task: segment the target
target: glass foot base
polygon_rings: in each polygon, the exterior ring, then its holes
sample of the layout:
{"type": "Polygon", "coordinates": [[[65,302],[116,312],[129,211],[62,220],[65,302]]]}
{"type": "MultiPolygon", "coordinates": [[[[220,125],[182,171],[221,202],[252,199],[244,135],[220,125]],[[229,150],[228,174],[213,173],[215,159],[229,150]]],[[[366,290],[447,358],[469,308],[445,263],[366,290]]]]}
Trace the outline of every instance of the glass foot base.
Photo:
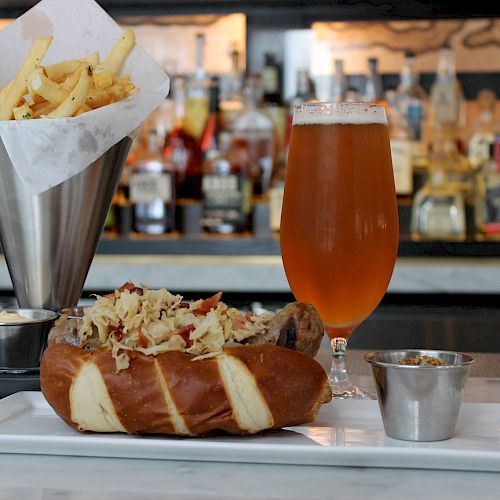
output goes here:
{"type": "Polygon", "coordinates": [[[375,392],[372,392],[358,387],[351,382],[348,376],[345,364],[345,353],[347,345],[347,340],[341,336],[330,340],[333,355],[331,367],[329,375],[329,382],[332,389],[333,399],[377,399],[375,392]]]}
{"type": "Polygon", "coordinates": [[[333,399],[367,399],[376,400],[376,394],[373,392],[359,388],[353,384],[348,380],[339,381],[337,380],[332,380],[330,377],[329,381],[332,389],[333,399]]]}

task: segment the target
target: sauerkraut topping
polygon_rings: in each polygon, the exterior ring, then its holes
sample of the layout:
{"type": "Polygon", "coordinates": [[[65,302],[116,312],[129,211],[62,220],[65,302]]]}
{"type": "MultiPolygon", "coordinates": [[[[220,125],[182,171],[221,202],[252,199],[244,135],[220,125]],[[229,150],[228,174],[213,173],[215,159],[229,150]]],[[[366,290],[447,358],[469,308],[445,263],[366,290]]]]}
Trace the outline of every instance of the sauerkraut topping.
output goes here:
{"type": "Polygon", "coordinates": [[[273,314],[256,315],[229,307],[220,300],[222,291],[206,299],[200,299],[190,304],[184,301],[182,295],[174,295],[165,289],[151,290],[144,286],[140,289],[130,282],[107,296],[98,296],[95,304],[86,310],[78,334],[82,345],[97,337],[101,345],[110,348],[117,364],[117,370],[126,369],[129,365],[129,352],[139,351],[147,355],[155,355],[163,352],[175,350],[194,354],[197,359],[217,355],[226,347],[241,343],[247,339],[265,332],[273,314]]]}

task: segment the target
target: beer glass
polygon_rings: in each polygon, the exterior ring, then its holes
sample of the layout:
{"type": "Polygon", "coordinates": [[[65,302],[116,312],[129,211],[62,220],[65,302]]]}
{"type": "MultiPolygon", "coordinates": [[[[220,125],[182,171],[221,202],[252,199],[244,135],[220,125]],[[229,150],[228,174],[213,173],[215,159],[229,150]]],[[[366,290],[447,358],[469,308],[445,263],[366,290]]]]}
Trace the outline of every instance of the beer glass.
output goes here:
{"type": "Polygon", "coordinates": [[[356,327],[374,311],[386,292],[397,256],[399,228],[386,113],[384,106],[364,103],[312,103],[295,106],[286,174],[280,237],[281,253],[289,285],[297,300],[314,305],[322,320],[332,347],[332,367],[329,378],[335,398],[365,398],[367,394],[350,383],[345,367],[344,358],[348,338],[356,327]]]}

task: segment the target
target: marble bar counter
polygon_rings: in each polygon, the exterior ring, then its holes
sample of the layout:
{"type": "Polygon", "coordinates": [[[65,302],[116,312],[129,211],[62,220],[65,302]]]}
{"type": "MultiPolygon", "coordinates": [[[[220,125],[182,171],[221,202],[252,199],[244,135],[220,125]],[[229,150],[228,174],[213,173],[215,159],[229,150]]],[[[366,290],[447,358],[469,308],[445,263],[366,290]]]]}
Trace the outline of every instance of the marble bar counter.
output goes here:
{"type": "MultiPolygon", "coordinates": [[[[207,291],[288,293],[289,289],[280,255],[279,238],[275,235],[265,237],[239,236],[201,236],[191,238],[173,234],[160,237],[146,237],[138,235],[123,237],[103,236],[100,241],[85,284],[85,291],[111,290],[129,280],[155,287],[165,286],[171,290],[183,292],[207,291]]],[[[481,240],[473,238],[460,242],[428,241],[416,242],[403,235],[399,243],[397,264],[389,287],[389,293],[442,293],[495,294],[500,292],[500,240],[481,240]]],[[[0,255],[0,290],[11,290],[12,286],[4,259],[0,255]]]]}
{"type": "MultiPolygon", "coordinates": [[[[151,287],[166,287],[171,290],[186,292],[221,290],[228,292],[266,292],[277,293],[290,292],[280,256],[276,255],[171,255],[152,254],[142,255],[97,254],[92,263],[84,288],[89,291],[110,290],[119,286],[128,280],[146,284],[151,287]]],[[[500,293],[500,257],[399,257],[389,287],[389,293],[448,293],[493,294],[500,293]]],[[[0,256],[0,290],[12,290],[12,285],[4,258],[0,256]]]]}

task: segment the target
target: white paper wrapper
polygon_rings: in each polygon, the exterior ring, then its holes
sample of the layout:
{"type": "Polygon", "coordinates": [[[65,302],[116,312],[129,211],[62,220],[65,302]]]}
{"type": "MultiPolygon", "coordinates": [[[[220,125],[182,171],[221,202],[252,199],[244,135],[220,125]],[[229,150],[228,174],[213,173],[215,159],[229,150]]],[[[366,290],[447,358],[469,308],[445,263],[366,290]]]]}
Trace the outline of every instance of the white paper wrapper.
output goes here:
{"type": "MultiPolygon", "coordinates": [[[[169,87],[169,77],[142,48],[136,44],[121,70],[121,74],[130,74],[133,83],[140,89],[138,93],[122,101],[97,109],[74,118],[0,121],[0,136],[11,162],[0,160],[0,169],[14,167],[30,193],[36,195],[58,184],[79,173],[121,139],[131,134],[166,97],[169,87]]],[[[53,35],[54,39],[42,63],[46,65],[67,59],[80,58],[97,50],[104,59],[123,29],[93,0],[43,0],[0,32],[0,87],[4,86],[16,76],[35,38],[53,35]]]]}

